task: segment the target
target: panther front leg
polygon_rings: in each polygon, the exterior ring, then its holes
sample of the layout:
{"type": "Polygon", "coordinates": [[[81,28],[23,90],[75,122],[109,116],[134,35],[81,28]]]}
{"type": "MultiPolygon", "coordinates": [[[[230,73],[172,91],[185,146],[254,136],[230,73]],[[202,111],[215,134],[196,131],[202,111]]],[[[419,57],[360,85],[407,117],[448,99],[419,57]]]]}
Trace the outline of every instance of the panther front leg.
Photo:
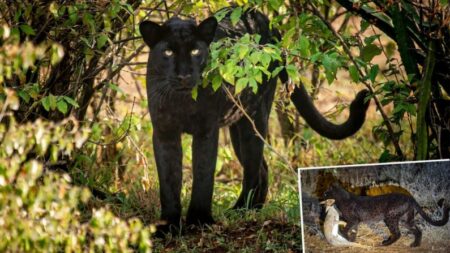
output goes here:
{"type": "Polygon", "coordinates": [[[160,188],[161,218],[167,224],[159,225],[157,228],[157,236],[161,237],[165,233],[172,232],[177,232],[180,225],[181,209],[180,197],[182,181],[182,159],[181,136],[180,134],[172,133],[170,134],[158,132],[155,128],[153,136],[153,145],[155,157],[159,180],[160,188]]]}
{"type": "Polygon", "coordinates": [[[187,224],[192,224],[196,225],[203,224],[210,224],[214,223],[211,212],[211,206],[214,182],[214,173],[216,164],[218,143],[219,127],[212,129],[206,133],[198,134],[194,134],[192,147],[193,149],[193,183],[191,200],[187,215],[187,224]]]}
{"type": "Polygon", "coordinates": [[[353,242],[356,240],[358,222],[349,220],[344,228],[342,228],[341,233],[348,241],[353,242]]]}

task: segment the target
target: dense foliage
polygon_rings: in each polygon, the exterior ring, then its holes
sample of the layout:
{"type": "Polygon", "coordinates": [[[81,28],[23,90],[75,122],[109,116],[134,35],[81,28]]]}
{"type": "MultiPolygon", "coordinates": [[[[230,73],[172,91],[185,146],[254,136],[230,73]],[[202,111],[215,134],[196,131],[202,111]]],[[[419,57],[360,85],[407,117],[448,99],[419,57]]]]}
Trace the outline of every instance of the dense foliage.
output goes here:
{"type": "Polygon", "coordinates": [[[93,251],[112,252],[117,251],[124,252],[137,250],[144,252],[149,252],[151,248],[150,235],[150,228],[145,228],[139,219],[124,221],[114,216],[111,212],[104,208],[89,210],[81,210],[79,205],[86,204],[91,196],[90,192],[84,187],[73,186],[70,176],[66,173],[47,171],[51,165],[58,162],[58,155],[61,153],[69,157],[73,157],[74,150],[81,148],[87,139],[90,132],[88,128],[79,126],[74,119],[69,119],[56,124],[38,119],[34,122],[19,124],[11,114],[9,108],[18,109],[18,99],[14,91],[6,90],[6,101],[0,104],[3,108],[0,127],[0,229],[0,251],[19,252],[31,251],[36,252],[84,252],[93,251]],[[49,159],[45,161],[39,158],[49,153],[49,159]]]}

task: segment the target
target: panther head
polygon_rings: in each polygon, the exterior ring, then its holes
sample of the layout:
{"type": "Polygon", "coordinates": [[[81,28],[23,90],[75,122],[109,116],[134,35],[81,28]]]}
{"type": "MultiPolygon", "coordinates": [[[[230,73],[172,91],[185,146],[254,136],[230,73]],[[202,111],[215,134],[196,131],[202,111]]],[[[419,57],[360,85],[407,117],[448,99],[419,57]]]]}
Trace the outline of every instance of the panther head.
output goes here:
{"type": "Polygon", "coordinates": [[[139,28],[145,42],[150,48],[150,53],[148,65],[148,76],[147,85],[152,86],[157,89],[161,89],[184,93],[191,90],[201,80],[202,72],[207,62],[208,56],[208,48],[214,37],[217,25],[217,20],[213,17],[208,18],[198,25],[192,20],[183,20],[175,17],[170,19],[161,26],[151,21],[144,21],[140,24],[139,28]]]}
{"type": "Polygon", "coordinates": [[[344,190],[340,184],[336,182],[333,182],[329,187],[323,194],[322,198],[326,200],[327,199],[337,199],[348,198],[349,194],[346,190],[344,190]]]}

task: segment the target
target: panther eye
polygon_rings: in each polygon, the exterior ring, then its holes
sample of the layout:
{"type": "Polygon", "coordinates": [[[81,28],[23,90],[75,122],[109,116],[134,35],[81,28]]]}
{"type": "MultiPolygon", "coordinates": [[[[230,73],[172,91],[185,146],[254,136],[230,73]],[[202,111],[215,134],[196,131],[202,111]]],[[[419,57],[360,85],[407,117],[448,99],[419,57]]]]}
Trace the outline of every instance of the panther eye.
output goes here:
{"type": "Polygon", "coordinates": [[[194,56],[198,56],[200,54],[200,50],[198,49],[194,49],[191,51],[191,55],[194,56]]]}
{"type": "Polygon", "coordinates": [[[164,55],[169,57],[173,55],[173,51],[168,49],[164,51],[164,55]]]}

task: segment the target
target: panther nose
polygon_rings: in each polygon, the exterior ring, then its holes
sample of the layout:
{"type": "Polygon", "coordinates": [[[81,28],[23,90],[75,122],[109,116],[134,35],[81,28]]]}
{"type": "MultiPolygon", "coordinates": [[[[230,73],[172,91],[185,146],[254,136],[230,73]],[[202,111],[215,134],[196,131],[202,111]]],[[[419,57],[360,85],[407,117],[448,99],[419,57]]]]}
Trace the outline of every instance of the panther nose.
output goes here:
{"type": "Polygon", "coordinates": [[[181,83],[186,84],[187,84],[190,78],[191,78],[191,74],[188,74],[184,75],[180,74],[176,77],[180,80],[181,83]]]}

